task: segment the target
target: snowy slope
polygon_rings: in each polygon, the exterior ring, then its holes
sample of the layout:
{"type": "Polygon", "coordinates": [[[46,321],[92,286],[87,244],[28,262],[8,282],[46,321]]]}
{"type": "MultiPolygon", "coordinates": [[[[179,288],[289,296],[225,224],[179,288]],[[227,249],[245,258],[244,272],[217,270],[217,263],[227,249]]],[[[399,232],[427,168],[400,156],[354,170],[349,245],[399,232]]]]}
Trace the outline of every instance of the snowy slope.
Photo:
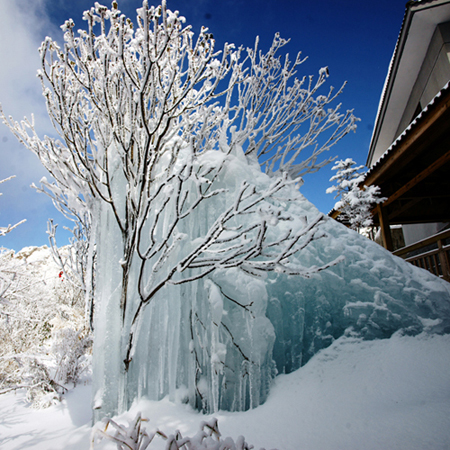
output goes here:
{"type": "MultiPolygon", "coordinates": [[[[362,341],[351,338],[340,338],[329,347],[315,355],[305,366],[291,374],[278,377],[265,404],[254,410],[241,413],[217,413],[221,434],[235,438],[242,434],[256,448],[277,448],[281,450],[344,450],[374,449],[437,450],[450,448],[450,335],[434,336],[421,335],[414,337],[396,335],[386,340],[362,341]]],[[[43,410],[34,410],[25,405],[23,393],[0,395],[0,449],[5,450],[34,449],[44,450],[63,449],[88,449],[90,440],[90,385],[82,384],[68,393],[62,404],[43,410]]],[[[148,430],[158,427],[169,434],[177,427],[184,436],[193,436],[204,417],[185,405],[171,403],[166,399],[159,402],[142,401],[132,407],[130,412],[117,418],[123,422],[133,419],[139,409],[150,419],[148,430]]],[[[154,440],[150,448],[164,448],[164,440],[154,440]]],[[[115,448],[114,444],[103,441],[94,448],[115,448]]]]}

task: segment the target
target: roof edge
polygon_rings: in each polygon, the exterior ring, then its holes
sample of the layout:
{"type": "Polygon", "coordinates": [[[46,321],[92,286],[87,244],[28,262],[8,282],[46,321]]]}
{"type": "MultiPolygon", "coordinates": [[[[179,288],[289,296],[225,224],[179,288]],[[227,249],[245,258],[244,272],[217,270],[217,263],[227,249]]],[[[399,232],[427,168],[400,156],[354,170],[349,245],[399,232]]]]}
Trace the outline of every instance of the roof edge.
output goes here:
{"type": "Polygon", "coordinates": [[[387,100],[390,96],[393,86],[393,76],[397,71],[401,57],[398,55],[403,53],[404,44],[408,35],[407,31],[412,21],[411,6],[415,3],[414,0],[409,0],[405,6],[405,12],[399,34],[389,66],[379,103],[375,121],[375,126],[373,131],[366,162],[366,166],[370,168],[370,162],[373,156],[375,149],[375,145],[378,140],[381,129],[382,119],[385,114],[388,102],[387,100]]]}
{"type": "MultiPolygon", "coordinates": [[[[435,96],[429,103],[414,119],[396,139],[365,174],[364,179],[361,183],[362,185],[365,183],[385,164],[396,147],[402,143],[423,121],[425,121],[435,108],[439,107],[444,102],[449,100],[450,96],[450,80],[435,96]]],[[[373,180],[370,180],[368,184],[372,184],[373,180]]]]}
{"type": "Polygon", "coordinates": [[[393,90],[395,86],[396,78],[402,60],[405,47],[409,37],[411,27],[415,14],[425,10],[450,3],[448,0],[409,0],[405,6],[405,12],[399,34],[389,66],[386,78],[381,95],[375,120],[375,124],[370,143],[366,164],[369,168],[371,161],[373,165],[377,161],[372,161],[381,133],[393,90]]]}

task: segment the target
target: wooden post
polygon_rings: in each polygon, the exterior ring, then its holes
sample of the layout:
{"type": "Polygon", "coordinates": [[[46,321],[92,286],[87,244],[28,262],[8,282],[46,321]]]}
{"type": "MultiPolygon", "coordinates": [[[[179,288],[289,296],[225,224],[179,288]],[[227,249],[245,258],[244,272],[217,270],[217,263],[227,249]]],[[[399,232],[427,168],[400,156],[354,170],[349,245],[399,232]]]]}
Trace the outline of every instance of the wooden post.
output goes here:
{"type": "Polygon", "coordinates": [[[449,263],[446,250],[443,246],[442,239],[438,240],[438,247],[439,251],[438,255],[441,268],[443,277],[445,280],[450,282],[450,270],[449,263]]]}
{"type": "Polygon", "coordinates": [[[378,203],[377,209],[381,230],[384,246],[388,251],[393,251],[393,245],[390,227],[388,218],[382,205],[378,203]]]}

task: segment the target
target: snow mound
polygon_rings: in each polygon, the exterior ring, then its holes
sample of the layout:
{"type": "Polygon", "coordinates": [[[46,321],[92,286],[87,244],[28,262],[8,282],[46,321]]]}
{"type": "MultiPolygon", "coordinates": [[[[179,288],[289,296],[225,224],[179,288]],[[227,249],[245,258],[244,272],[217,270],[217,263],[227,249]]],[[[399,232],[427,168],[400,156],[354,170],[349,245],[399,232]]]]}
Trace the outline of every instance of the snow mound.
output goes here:
{"type": "MultiPolygon", "coordinates": [[[[391,449],[402,450],[445,449],[450,445],[450,384],[447,377],[450,372],[450,335],[428,335],[424,333],[414,337],[395,334],[390,339],[369,341],[343,336],[326,349],[319,352],[302,368],[290,374],[277,377],[266,403],[253,410],[233,413],[221,412],[215,414],[223,437],[230,436],[234,439],[241,435],[256,448],[266,448],[314,450],[368,450],[391,449]]],[[[68,393],[61,404],[45,410],[33,410],[25,405],[22,393],[0,396],[0,413],[2,450],[76,450],[89,448],[91,429],[90,385],[80,385],[68,393]]],[[[177,428],[185,436],[195,435],[201,422],[210,420],[213,415],[203,415],[184,404],[173,402],[166,398],[160,401],[141,400],[133,405],[130,411],[113,419],[120,424],[127,424],[139,411],[150,420],[146,427],[150,432],[157,428],[168,434],[173,434],[177,428]]],[[[156,450],[165,448],[165,440],[155,439],[149,449],[156,450]]],[[[116,449],[115,444],[102,441],[95,449],[116,449]]]]}

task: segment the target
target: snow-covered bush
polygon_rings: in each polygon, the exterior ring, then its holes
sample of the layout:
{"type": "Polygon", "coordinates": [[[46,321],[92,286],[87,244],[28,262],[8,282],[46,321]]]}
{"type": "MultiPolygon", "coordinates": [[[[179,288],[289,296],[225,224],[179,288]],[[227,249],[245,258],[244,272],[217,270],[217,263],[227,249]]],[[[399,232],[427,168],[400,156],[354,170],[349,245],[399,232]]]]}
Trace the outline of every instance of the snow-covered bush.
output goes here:
{"type": "Polygon", "coordinates": [[[248,444],[243,436],[239,436],[235,441],[230,437],[222,438],[218,427],[218,423],[217,419],[213,418],[207,422],[204,421],[200,423],[199,430],[195,436],[184,438],[177,429],[174,434],[168,435],[159,430],[149,433],[146,430],[143,426],[143,422],[148,422],[148,419],[142,418],[139,412],[135,419],[126,426],[119,425],[111,419],[107,420],[103,424],[99,423],[93,429],[91,441],[91,450],[93,450],[95,443],[104,438],[116,443],[118,450],[147,450],[155,437],[163,438],[166,442],[165,450],[177,450],[181,449],[190,450],[250,450],[254,447],[248,444]],[[110,432],[107,430],[110,425],[114,430],[110,432]]]}
{"type": "MultiPolygon", "coordinates": [[[[0,392],[6,392],[12,389],[26,388],[28,400],[38,407],[47,406],[58,398],[63,388],[59,385],[69,382],[76,384],[78,378],[89,362],[89,357],[85,354],[90,352],[91,337],[85,329],[84,310],[84,297],[80,287],[66,281],[59,267],[53,260],[50,250],[46,247],[27,247],[19,252],[5,251],[0,255],[0,273],[13,273],[9,285],[0,302],[0,392]]],[[[60,253],[65,254],[69,249],[63,248],[60,253]]]]}
{"type": "Polygon", "coordinates": [[[329,181],[334,181],[337,183],[327,189],[325,193],[331,193],[336,192],[335,198],[341,197],[334,206],[335,211],[341,211],[338,220],[348,222],[351,228],[358,231],[362,228],[370,227],[373,222],[371,211],[373,206],[386,200],[380,197],[380,188],[374,185],[359,187],[364,180],[364,172],[361,172],[364,166],[360,166],[354,167],[356,163],[350,158],[336,162],[332,169],[337,171],[336,175],[331,177],[329,181]]]}
{"type": "MultiPolygon", "coordinates": [[[[26,389],[28,401],[35,407],[47,407],[59,400],[65,388],[56,382],[60,380],[63,384],[72,381],[75,385],[81,373],[89,365],[85,354],[91,347],[91,337],[83,331],[84,298],[82,285],[79,279],[70,278],[54,264],[47,248],[28,247],[15,254],[12,250],[0,249],[0,394],[19,389],[26,389]],[[47,357],[45,348],[52,340],[53,359],[47,357]]],[[[60,262],[70,260],[74,252],[72,248],[66,247],[53,252],[59,257],[60,262]]],[[[0,229],[0,237],[10,232],[24,221],[0,229]]],[[[12,178],[0,180],[0,184],[12,178]]]]}
{"type": "Polygon", "coordinates": [[[25,389],[27,393],[26,396],[27,401],[35,408],[45,408],[60,401],[61,395],[66,391],[65,387],[60,385],[53,380],[47,366],[38,360],[38,356],[27,354],[12,355],[0,357],[0,395],[18,389],[25,389]]]}
{"type": "MultiPolygon", "coordinates": [[[[11,280],[8,291],[4,294],[2,303],[0,307],[0,319],[2,323],[1,332],[2,344],[0,351],[3,354],[11,352],[16,353],[26,352],[33,346],[40,345],[51,336],[51,327],[50,322],[57,311],[54,303],[50,301],[52,288],[46,282],[46,275],[41,273],[35,265],[27,263],[27,256],[31,256],[36,248],[28,248],[16,254],[12,251],[6,251],[0,255],[0,270],[4,273],[15,273],[11,280]]],[[[57,278],[57,272],[52,275],[57,278]]]]}
{"type": "Polygon", "coordinates": [[[65,384],[71,382],[76,386],[78,380],[82,372],[89,367],[90,361],[87,354],[92,345],[92,339],[91,335],[87,335],[82,331],[78,331],[69,327],[60,329],[56,332],[53,338],[53,342],[52,351],[56,358],[56,369],[55,378],[65,384]]]}
{"type": "Polygon", "coordinates": [[[10,250],[0,255],[0,271],[4,273],[14,273],[14,278],[10,283],[8,291],[4,294],[0,307],[1,330],[3,342],[0,352],[23,352],[28,350],[31,346],[42,345],[50,336],[54,324],[61,328],[61,323],[70,323],[78,329],[84,325],[84,298],[80,290],[65,281],[58,266],[53,262],[49,249],[45,247],[27,247],[16,253],[10,250]]]}

